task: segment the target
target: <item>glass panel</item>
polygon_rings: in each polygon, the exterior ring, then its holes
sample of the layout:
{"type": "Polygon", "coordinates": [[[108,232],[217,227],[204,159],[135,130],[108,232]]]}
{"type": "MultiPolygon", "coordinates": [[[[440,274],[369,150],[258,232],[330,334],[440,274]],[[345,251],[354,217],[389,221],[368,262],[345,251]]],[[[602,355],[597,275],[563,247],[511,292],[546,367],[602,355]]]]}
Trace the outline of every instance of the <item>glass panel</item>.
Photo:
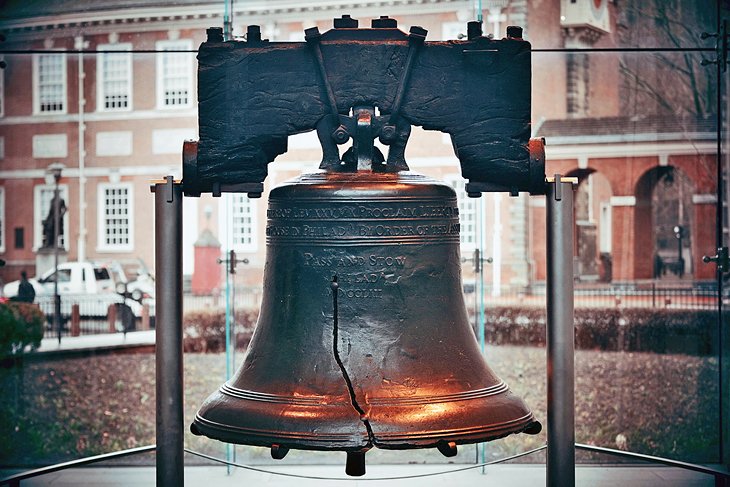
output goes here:
{"type": "MultiPolygon", "coordinates": [[[[720,461],[717,295],[713,266],[702,263],[702,256],[715,253],[716,119],[714,68],[699,65],[711,52],[602,53],[540,52],[533,54],[533,135],[547,137],[548,172],[577,176],[575,234],[577,411],[577,441],[694,462],[720,461]]],[[[80,335],[154,327],[153,223],[148,179],[170,174],[180,177],[181,141],[197,137],[195,52],[140,53],[142,49],[191,50],[204,41],[204,29],[220,19],[198,18],[195,24],[130,33],[110,31],[85,35],[86,49],[133,51],[79,55],[72,50],[76,33],[51,41],[38,34],[31,44],[43,53],[4,54],[0,122],[0,188],[5,204],[0,219],[4,284],[17,280],[24,269],[32,277],[44,273],[39,251],[53,187],[46,170],[53,161],[65,164],[60,190],[66,205],[62,256],[69,261],[103,261],[123,267],[126,296],[84,290],[86,302],[63,297],[63,341],[75,334],[70,305],[81,306],[80,335]],[[118,307],[109,305],[123,301],[132,314],[130,329],[118,307]],[[13,244],[3,241],[12,228],[13,244]]],[[[0,468],[35,466],[154,443],[154,356],[149,346],[132,354],[38,359],[0,372],[0,415],[8,420],[0,423],[0,468]]],[[[190,424],[198,406],[240,365],[258,316],[265,259],[266,196],[272,187],[319,164],[317,142],[294,147],[270,166],[264,197],[258,204],[241,197],[228,211],[220,198],[185,199],[185,423],[190,424]],[[226,302],[235,334],[236,352],[225,360],[226,302]],[[226,260],[232,247],[240,260],[226,295],[226,260]]],[[[484,301],[486,361],[546,424],[544,325],[545,237],[544,198],[488,194],[477,200],[460,198],[462,274],[466,305],[478,338],[484,301]]],[[[697,38],[703,30],[714,31],[715,13],[702,2],[655,2],[589,2],[593,11],[562,16],[560,2],[551,2],[550,15],[537,15],[531,2],[485,2],[484,32],[500,35],[507,24],[522,24],[534,48],[691,47],[711,45],[697,38]],[[586,29],[570,30],[580,15],[593,15],[586,29]],[[606,7],[611,22],[598,15],[606,7]]],[[[406,155],[412,169],[446,181],[462,194],[463,184],[449,138],[414,128],[406,155]]],[[[303,28],[318,24],[323,32],[331,25],[332,12],[312,10],[282,17],[258,15],[266,39],[301,40],[303,28]]],[[[411,25],[425,25],[433,38],[455,39],[464,30],[464,9],[413,15],[409,5],[393,5],[404,31],[411,25]]],[[[464,445],[452,461],[464,463],[495,459],[544,444],[546,434],[512,436],[478,448],[464,445]]],[[[369,463],[445,462],[436,450],[398,452],[375,450],[367,455],[369,463]]],[[[186,432],[187,447],[233,460],[233,448],[186,432]]],[[[343,463],[343,454],[293,451],[284,463],[343,463]]],[[[246,463],[273,463],[266,449],[238,446],[236,460],[246,463]]],[[[36,298],[45,314],[45,337],[56,340],[48,291],[36,298]]],[[[26,40],[7,35],[6,49],[27,48],[26,40]]],[[[235,19],[233,32],[242,33],[250,17],[235,19]]]]}
{"type": "MultiPolygon", "coordinates": [[[[619,3],[604,0],[586,1],[578,0],[544,3],[530,3],[527,9],[527,22],[519,18],[520,11],[512,6],[502,4],[507,2],[496,2],[496,6],[489,8],[490,2],[484,2],[488,13],[485,17],[485,32],[493,32],[493,11],[498,10],[507,23],[500,25],[525,25],[525,37],[537,50],[568,48],[574,49],[651,48],[674,49],[713,48],[713,40],[700,38],[703,32],[713,33],[717,30],[717,14],[714,2],[679,0],[653,0],[645,1],[631,0],[619,3]]],[[[501,38],[503,33],[494,37],[501,38]]]]}
{"type": "MultiPolygon", "coordinates": [[[[534,74],[533,119],[538,120],[535,135],[547,138],[547,174],[559,173],[580,179],[575,195],[574,257],[576,320],[576,438],[578,442],[699,463],[719,462],[717,303],[714,267],[701,262],[703,255],[712,254],[715,245],[716,191],[716,84],[712,72],[701,65],[702,55],[682,53],[564,53],[536,53],[533,58],[538,66],[561,66],[566,77],[555,83],[556,74],[538,69],[534,74]],[[543,99],[548,87],[565,90],[565,100],[543,99]]],[[[542,236],[544,213],[539,197],[530,201],[534,232],[542,236]]],[[[538,263],[534,285],[537,290],[544,276],[538,263]]],[[[593,457],[581,454],[582,462],[593,457]]],[[[532,313],[519,307],[517,313],[532,313]]]]}

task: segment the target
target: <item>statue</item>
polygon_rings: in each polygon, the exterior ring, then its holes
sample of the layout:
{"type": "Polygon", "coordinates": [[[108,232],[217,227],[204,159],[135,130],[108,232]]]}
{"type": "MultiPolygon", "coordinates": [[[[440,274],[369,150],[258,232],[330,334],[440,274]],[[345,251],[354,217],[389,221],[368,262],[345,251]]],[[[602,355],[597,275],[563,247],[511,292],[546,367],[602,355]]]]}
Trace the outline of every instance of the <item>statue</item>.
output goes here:
{"type": "Polygon", "coordinates": [[[54,195],[51,201],[48,213],[46,217],[43,221],[43,243],[42,248],[54,248],[57,244],[57,240],[53,241],[56,235],[63,235],[64,229],[63,217],[66,211],[66,206],[64,200],[58,195],[54,195]],[[56,233],[55,228],[54,209],[56,202],[56,198],[59,198],[59,227],[56,233]]]}

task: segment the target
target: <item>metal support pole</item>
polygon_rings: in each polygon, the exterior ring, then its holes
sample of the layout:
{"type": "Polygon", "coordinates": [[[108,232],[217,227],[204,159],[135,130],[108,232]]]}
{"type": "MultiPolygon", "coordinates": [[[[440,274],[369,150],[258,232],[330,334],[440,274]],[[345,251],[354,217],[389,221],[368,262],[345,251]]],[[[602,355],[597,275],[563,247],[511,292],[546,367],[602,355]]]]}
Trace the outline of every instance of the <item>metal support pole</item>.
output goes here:
{"type": "Polygon", "coordinates": [[[165,183],[154,182],[152,190],[155,194],[155,255],[156,277],[156,422],[156,462],[157,486],[182,486],[184,482],[183,462],[184,446],[183,407],[182,286],[182,187],[168,175],[165,183]]]}
{"type": "Polygon", "coordinates": [[[547,348],[547,378],[548,390],[547,419],[547,487],[569,487],[575,485],[575,432],[574,409],[574,339],[573,286],[573,183],[556,175],[553,181],[548,180],[547,191],[547,348]]]}
{"type": "Polygon", "coordinates": [[[53,316],[54,327],[57,332],[57,336],[59,344],[61,343],[62,330],[61,317],[61,309],[60,296],[58,288],[59,274],[58,275],[59,257],[60,204],[59,182],[60,174],[54,175],[55,181],[53,203],[53,212],[54,224],[53,237],[54,267],[54,318],[53,316]]]}

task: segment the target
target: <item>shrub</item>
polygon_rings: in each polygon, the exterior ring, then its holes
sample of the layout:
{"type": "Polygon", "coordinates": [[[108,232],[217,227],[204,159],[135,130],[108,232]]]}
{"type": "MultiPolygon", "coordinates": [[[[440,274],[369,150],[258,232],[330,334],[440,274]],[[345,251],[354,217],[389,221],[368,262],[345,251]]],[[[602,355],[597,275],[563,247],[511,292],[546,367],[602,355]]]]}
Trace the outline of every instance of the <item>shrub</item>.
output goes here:
{"type": "MultiPolygon", "coordinates": [[[[694,355],[717,354],[717,313],[709,310],[678,310],[658,308],[576,308],[574,315],[576,348],[610,351],[642,351],[660,353],[682,353],[694,355]]],[[[486,334],[490,343],[518,345],[544,346],[546,342],[546,312],[544,308],[524,307],[497,307],[485,309],[486,334]]]]}
{"type": "Polygon", "coordinates": [[[37,306],[29,303],[11,302],[7,303],[0,303],[0,357],[6,357],[21,354],[28,345],[33,351],[39,347],[43,336],[45,317],[37,306]]]}
{"type": "MultiPolygon", "coordinates": [[[[203,353],[216,353],[225,351],[225,310],[205,310],[203,311],[195,311],[186,313],[183,319],[184,347],[184,352],[203,353]]],[[[236,349],[245,349],[249,344],[257,318],[258,312],[254,310],[239,310],[235,315],[236,349]]]]}

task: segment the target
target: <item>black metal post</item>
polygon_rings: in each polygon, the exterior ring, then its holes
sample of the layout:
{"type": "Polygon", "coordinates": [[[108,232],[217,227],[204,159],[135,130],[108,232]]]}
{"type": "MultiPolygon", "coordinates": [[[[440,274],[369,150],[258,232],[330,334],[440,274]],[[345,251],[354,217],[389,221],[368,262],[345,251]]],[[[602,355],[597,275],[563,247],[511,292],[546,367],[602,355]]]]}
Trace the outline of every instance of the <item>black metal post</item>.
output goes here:
{"type": "Polygon", "coordinates": [[[574,367],[573,272],[573,183],[562,181],[560,175],[556,175],[554,181],[549,181],[547,187],[547,334],[547,382],[548,386],[547,423],[547,487],[570,487],[575,485],[575,432],[574,409],[574,367]]]}
{"type": "Polygon", "coordinates": [[[151,190],[155,193],[155,236],[156,302],[156,443],[157,447],[156,460],[157,486],[182,486],[184,482],[183,462],[184,448],[183,403],[182,289],[182,187],[168,175],[165,183],[155,183],[151,190]]]}
{"type": "Polygon", "coordinates": [[[61,319],[61,309],[60,296],[58,288],[58,283],[59,277],[58,273],[59,257],[59,240],[60,218],[60,198],[59,189],[60,171],[54,171],[54,180],[55,184],[54,189],[53,205],[54,227],[53,234],[54,268],[54,327],[58,335],[58,341],[60,345],[62,332],[61,319]]]}

